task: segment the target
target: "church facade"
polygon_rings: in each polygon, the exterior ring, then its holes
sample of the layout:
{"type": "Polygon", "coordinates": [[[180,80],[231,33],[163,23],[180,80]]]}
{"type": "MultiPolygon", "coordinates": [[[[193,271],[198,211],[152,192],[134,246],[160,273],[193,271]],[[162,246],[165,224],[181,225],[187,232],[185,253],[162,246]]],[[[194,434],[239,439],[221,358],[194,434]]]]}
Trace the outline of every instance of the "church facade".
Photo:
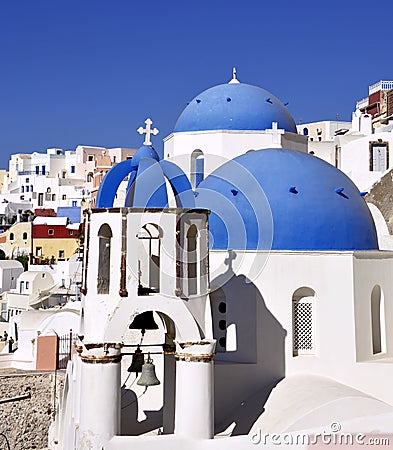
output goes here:
{"type": "Polygon", "coordinates": [[[86,244],[84,248],[81,319],[76,354],[67,369],[64,392],[49,438],[50,449],[202,448],[249,449],[271,434],[332,432],[331,423],[338,423],[342,432],[385,433],[393,431],[393,394],[390,385],[393,374],[393,252],[379,251],[377,231],[370,211],[353,182],[337,168],[307,153],[307,138],[297,134],[296,126],[288,110],[275,96],[261,88],[238,82],[235,73],[231,81],[202,92],[182,111],[171,135],[164,140],[164,159],[160,159],[151,142],[151,121],[146,121],[145,141],[133,158],[113,166],[100,185],[95,208],[85,214],[86,244]],[[124,179],[128,179],[124,206],[114,207],[117,192],[124,179]],[[145,365],[136,366],[142,353],[145,365]]]}

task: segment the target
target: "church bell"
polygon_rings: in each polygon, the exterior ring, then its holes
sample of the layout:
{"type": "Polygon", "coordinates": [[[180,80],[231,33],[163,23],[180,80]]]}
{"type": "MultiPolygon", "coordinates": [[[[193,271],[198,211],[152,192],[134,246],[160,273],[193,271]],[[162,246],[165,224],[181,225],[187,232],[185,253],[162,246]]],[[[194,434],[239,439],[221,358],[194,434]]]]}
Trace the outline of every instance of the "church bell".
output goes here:
{"type": "Polygon", "coordinates": [[[142,372],[140,377],[138,381],[137,380],[137,385],[148,387],[151,386],[158,385],[161,383],[160,382],[156,376],[155,371],[155,367],[149,353],[148,358],[145,364],[143,364],[142,368],[142,372]]]}
{"type": "Polygon", "coordinates": [[[144,364],[144,356],[141,349],[140,350],[139,344],[133,355],[131,364],[129,368],[126,370],[129,372],[133,372],[137,374],[141,372],[144,364]]]}
{"type": "Polygon", "coordinates": [[[137,315],[129,326],[129,329],[140,329],[142,333],[143,334],[144,334],[146,330],[156,330],[159,328],[155,321],[154,320],[152,311],[147,311],[137,315]]]}

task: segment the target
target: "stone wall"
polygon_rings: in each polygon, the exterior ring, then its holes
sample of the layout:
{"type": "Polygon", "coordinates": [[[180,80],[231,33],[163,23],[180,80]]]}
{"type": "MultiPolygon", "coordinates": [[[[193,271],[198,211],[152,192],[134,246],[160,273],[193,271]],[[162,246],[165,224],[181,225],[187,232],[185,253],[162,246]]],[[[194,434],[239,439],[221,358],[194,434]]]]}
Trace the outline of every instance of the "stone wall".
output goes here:
{"type": "Polygon", "coordinates": [[[382,214],[387,224],[390,234],[393,234],[393,169],[384,175],[379,181],[374,184],[370,190],[369,194],[365,198],[366,202],[372,203],[378,207],[382,214]]]}
{"type": "Polygon", "coordinates": [[[11,450],[47,449],[48,443],[48,428],[54,417],[55,398],[59,398],[63,385],[64,374],[60,372],[55,373],[41,373],[14,371],[3,369],[0,373],[0,449],[8,450],[7,439],[11,450]],[[3,403],[5,399],[27,395],[30,391],[32,397],[3,403]],[[6,436],[7,440],[2,435],[6,436]]]}

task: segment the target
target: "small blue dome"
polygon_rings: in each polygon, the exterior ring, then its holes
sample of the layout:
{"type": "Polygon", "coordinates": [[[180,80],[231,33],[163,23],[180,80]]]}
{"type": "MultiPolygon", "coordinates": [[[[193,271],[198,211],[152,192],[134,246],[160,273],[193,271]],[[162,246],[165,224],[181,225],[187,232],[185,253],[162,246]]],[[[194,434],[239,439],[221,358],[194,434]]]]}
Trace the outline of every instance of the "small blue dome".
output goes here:
{"type": "Polygon", "coordinates": [[[214,249],[266,249],[281,250],[377,250],[378,246],[376,230],[370,211],[353,182],[338,169],[318,158],[298,151],[282,149],[265,149],[247,153],[225,163],[200,183],[196,195],[196,206],[211,209],[209,224],[214,249]],[[272,223],[270,243],[268,238],[260,238],[264,229],[268,232],[272,223]],[[266,201],[270,208],[259,206],[266,201]]]}
{"type": "Polygon", "coordinates": [[[159,157],[157,153],[153,147],[145,145],[142,145],[137,151],[134,155],[131,160],[131,165],[132,169],[136,169],[137,168],[139,164],[141,159],[146,158],[151,158],[157,161],[159,161],[159,157]]]}
{"type": "Polygon", "coordinates": [[[179,117],[173,131],[178,132],[212,130],[263,130],[272,128],[272,122],[278,122],[278,128],[297,134],[295,122],[288,110],[274,95],[259,87],[242,83],[230,83],[216,86],[206,90],[193,99],[183,111],[179,117]]]}

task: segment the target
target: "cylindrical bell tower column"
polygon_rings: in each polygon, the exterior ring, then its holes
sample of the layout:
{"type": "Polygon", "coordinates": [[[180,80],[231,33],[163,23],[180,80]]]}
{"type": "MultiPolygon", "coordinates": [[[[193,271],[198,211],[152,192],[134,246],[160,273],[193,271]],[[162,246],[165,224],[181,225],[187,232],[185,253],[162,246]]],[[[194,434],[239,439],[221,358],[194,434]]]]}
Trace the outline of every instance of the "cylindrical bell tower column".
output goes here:
{"type": "Polygon", "coordinates": [[[79,436],[78,448],[87,448],[101,450],[113,436],[120,434],[121,383],[121,344],[85,344],[80,351],[81,365],[81,390],[79,436]]]}
{"type": "Polygon", "coordinates": [[[174,434],[199,439],[210,439],[214,437],[214,372],[215,340],[203,340],[195,342],[176,342],[176,351],[175,355],[176,363],[176,393],[175,416],[175,427],[174,434]]]}

